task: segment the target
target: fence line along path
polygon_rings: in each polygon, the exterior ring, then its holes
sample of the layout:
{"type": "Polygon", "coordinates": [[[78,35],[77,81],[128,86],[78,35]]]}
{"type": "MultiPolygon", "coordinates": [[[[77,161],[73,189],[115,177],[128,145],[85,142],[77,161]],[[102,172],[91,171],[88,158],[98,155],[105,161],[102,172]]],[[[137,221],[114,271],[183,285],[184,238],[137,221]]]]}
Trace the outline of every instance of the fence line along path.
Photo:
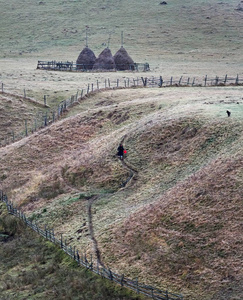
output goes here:
{"type": "Polygon", "coordinates": [[[7,195],[0,189],[0,201],[5,203],[7,207],[8,213],[22,220],[26,225],[39,234],[39,235],[53,243],[59,247],[80,265],[99,275],[116,283],[122,286],[130,289],[134,291],[139,294],[142,294],[153,299],[164,300],[183,300],[183,296],[180,294],[172,293],[165,289],[165,290],[158,289],[152,286],[139,283],[138,279],[133,280],[128,278],[124,276],[124,274],[121,275],[114,272],[109,268],[99,264],[99,260],[93,259],[91,254],[88,259],[86,253],[79,251],[74,247],[67,245],[65,240],[63,240],[62,235],[58,238],[55,234],[54,229],[49,229],[46,225],[43,229],[35,222],[33,222],[27,218],[23,212],[15,207],[12,202],[9,201],[7,195]]]}
{"type": "MultiPolygon", "coordinates": [[[[216,76],[215,78],[211,78],[206,75],[206,76],[200,78],[196,77],[191,78],[182,76],[177,78],[172,77],[166,78],[159,76],[144,77],[117,79],[112,81],[108,78],[102,82],[98,80],[94,83],[87,84],[87,87],[82,89],[67,99],[59,103],[57,107],[53,109],[49,109],[44,113],[40,113],[38,118],[35,118],[31,124],[25,122],[25,126],[18,132],[13,132],[8,134],[0,140],[0,147],[5,146],[23,138],[28,135],[57,121],[61,118],[68,108],[79,103],[81,100],[95,92],[101,91],[109,89],[130,88],[138,87],[151,88],[181,87],[195,87],[226,86],[234,86],[243,85],[243,78],[240,78],[237,74],[235,77],[226,75],[221,77],[216,76]]],[[[4,89],[4,85],[2,82],[0,93],[7,93],[4,89]]],[[[46,101],[46,97],[44,94],[44,107],[48,107],[46,101]]],[[[24,98],[26,94],[24,90],[24,98]]]]}

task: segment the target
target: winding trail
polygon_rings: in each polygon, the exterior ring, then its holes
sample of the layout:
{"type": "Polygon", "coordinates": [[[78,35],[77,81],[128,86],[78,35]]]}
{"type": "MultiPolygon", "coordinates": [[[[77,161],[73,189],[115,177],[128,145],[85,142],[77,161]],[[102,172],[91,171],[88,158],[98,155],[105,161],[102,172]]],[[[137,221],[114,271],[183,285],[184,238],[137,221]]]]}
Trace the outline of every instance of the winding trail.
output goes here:
{"type": "Polygon", "coordinates": [[[97,263],[100,265],[104,266],[104,265],[101,259],[101,253],[98,247],[98,243],[95,237],[94,232],[93,226],[92,209],[92,205],[98,198],[98,196],[93,196],[88,202],[88,217],[89,231],[91,238],[91,239],[93,242],[94,251],[96,255],[97,263]]]}
{"type": "MultiPolygon", "coordinates": [[[[94,251],[96,255],[97,263],[101,265],[101,266],[105,266],[104,265],[101,258],[101,251],[99,250],[98,243],[95,237],[93,223],[92,210],[92,206],[95,201],[98,200],[98,195],[93,197],[88,201],[88,217],[89,231],[91,239],[93,243],[94,251]]],[[[137,174],[138,173],[136,169],[134,168],[123,159],[124,160],[120,160],[124,168],[125,168],[129,171],[129,175],[125,182],[124,181],[121,185],[121,188],[125,188],[127,185],[137,174]]],[[[126,135],[122,138],[121,143],[124,143],[124,141],[126,137],[126,135]]]]}

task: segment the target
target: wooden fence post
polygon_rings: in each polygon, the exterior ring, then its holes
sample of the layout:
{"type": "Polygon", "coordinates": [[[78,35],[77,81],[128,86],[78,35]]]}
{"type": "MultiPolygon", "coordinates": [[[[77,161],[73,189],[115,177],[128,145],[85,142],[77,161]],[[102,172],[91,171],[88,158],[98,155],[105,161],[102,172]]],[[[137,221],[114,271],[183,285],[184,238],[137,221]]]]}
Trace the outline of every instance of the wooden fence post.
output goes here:
{"type": "Polygon", "coordinates": [[[190,80],[190,76],[189,78],[188,76],[187,85],[189,85],[190,80]]]}
{"type": "Polygon", "coordinates": [[[119,87],[119,79],[117,79],[117,87],[119,87]]]}
{"type": "Polygon", "coordinates": [[[107,80],[105,78],[105,89],[106,87],[107,83],[106,85],[107,80]]]}
{"type": "Polygon", "coordinates": [[[44,118],[44,126],[47,126],[47,112],[44,118]]]}
{"type": "Polygon", "coordinates": [[[216,76],[215,80],[215,84],[217,87],[219,79],[218,76],[216,76]]]}
{"type": "Polygon", "coordinates": [[[151,295],[154,300],[154,298],[153,287],[152,289],[151,287],[151,295]]]}
{"type": "Polygon", "coordinates": [[[45,224],[45,236],[47,240],[48,233],[47,232],[47,228],[45,224]]]}
{"type": "Polygon", "coordinates": [[[99,91],[99,81],[97,79],[97,88],[99,91]]]}
{"type": "Polygon", "coordinates": [[[160,79],[159,86],[160,87],[162,87],[163,83],[163,80],[161,75],[160,77],[159,81],[160,79]]]}
{"type": "Polygon", "coordinates": [[[236,79],[235,83],[237,86],[239,82],[239,78],[238,73],[236,79]]]}
{"type": "Polygon", "coordinates": [[[121,279],[121,286],[124,286],[124,274],[122,274],[121,279]]]}
{"type": "Polygon", "coordinates": [[[108,85],[110,89],[110,79],[108,77],[108,85]]]}
{"type": "Polygon", "coordinates": [[[47,102],[46,101],[46,95],[44,95],[44,103],[45,107],[47,102]]]}
{"type": "Polygon", "coordinates": [[[139,289],[138,278],[136,278],[136,280],[137,292],[139,295],[139,289]]]}
{"type": "Polygon", "coordinates": [[[204,79],[205,83],[204,86],[208,85],[207,84],[207,74],[205,77],[205,81],[204,79]]]}
{"type": "Polygon", "coordinates": [[[225,75],[224,84],[226,84],[227,80],[227,74],[225,75]]]}
{"type": "Polygon", "coordinates": [[[4,91],[4,84],[2,82],[2,94],[4,91]]]}
{"type": "Polygon", "coordinates": [[[173,82],[173,77],[171,77],[170,82],[170,86],[172,86],[173,82]]]}
{"type": "Polygon", "coordinates": [[[92,93],[93,91],[93,83],[91,84],[92,88],[92,93]]]}
{"type": "Polygon", "coordinates": [[[184,76],[181,76],[179,80],[179,85],[181,85],[182,77],[184,76]]]}
{"type": "Polygon", "coordinates": [[[195,77],[194,77],[192,82],[192,86],[194,86],[195,81],[195,77]]]}
{"type": "Polygon", "coordinates": [[[89,87],[90,87],[88,83],[87,91],[87,95],[89,92],[89,87]]]}
{"type": "Polygon", "coordinates": [[[28,136],[27,121],[27,120],[25,120],[25,136],[28,136]]]}
{"type": "Polygon", "coordinates": [[[147,78],[143,79],[145,78],[141,77],[143,84],[144,87],[146,87],[147,83],[147,78]]]}
{"type": "Polygon", "coordinates": [[[111,270],[109,268],[109,277],[112,282],[113,280],[113,275],[111,270]]]}
{"type": "Polygon", "coordinates": [[[83,96],[83,90],[82,88],[81,95],[81,100],[83,96]]]}

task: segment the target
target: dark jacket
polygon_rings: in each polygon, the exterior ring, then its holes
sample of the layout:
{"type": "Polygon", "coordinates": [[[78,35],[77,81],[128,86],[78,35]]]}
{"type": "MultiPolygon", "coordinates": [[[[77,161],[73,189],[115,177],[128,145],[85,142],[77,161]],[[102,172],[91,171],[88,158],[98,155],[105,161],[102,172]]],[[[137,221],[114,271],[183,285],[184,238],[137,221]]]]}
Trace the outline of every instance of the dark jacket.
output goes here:
{"type": "Polygon", "coordinates": [[[118,153],[116,154],[119,156],[123,156],[124,152],[124,147],[122,145],[118,145],[120,146],[117,148],[118,153]]]}

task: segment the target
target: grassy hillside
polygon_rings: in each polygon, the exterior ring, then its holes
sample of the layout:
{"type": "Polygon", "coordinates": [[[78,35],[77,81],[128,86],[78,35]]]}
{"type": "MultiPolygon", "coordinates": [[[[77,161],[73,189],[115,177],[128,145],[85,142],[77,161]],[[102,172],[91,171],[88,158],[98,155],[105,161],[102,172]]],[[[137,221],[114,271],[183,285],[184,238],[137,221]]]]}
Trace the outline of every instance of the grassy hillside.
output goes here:
{"type": "MultiPolygon", "coordinates": [[[[243,109],[242,86],[196,87],[138,88],[103,91],[86,98],[66,113],[65,118],[11,145],[0,149],[0,188],[33,220],[44,226],[54,227],[57,234],[62,234],[68,243],[95,256],[94,243],[91,231],[92,225],[102,261],[115,271],[148,284],[182,293],[187,300],[238,300],[243,298],[242,233],[242,151],[243,109]],[[122,140],[128,153],[124,165],[116,158],[116,148],[122,140]],[[133,170],[133,178],[124,185],[133,170]],[[226,110],[231,110],[231,118],[227,117],[226,110]]],[[[122,83],[126,78],[163,75],[163,79],[184,77],[197,78],[221,76],[243,76],[242,33],[242,10],[236,10],[241,1],[177,0],[167,1],[167,5],[160,5],[160,1],[99,0],[95,1],[29,1],[0,0],[0,22],[1,34],[0,57],[0,83],[4,83],[5,94],[0,94],[0,141],[8,133],[24,127],[24,120],[32,121],[43,113],[43,108],[13,94],[27,95],[43,103],[43,95],[52,109],[57,103],[99,81],[101,88],[108,78],[114,83],[118,77],[122,83]],[[135,61],[150,63],[150,73],[123,72],[79,73],[44,71],[36,69],[37,60],[64,60],[75,61],[85,44],[85,29],[88,25],[89,45],[97,56],[106,46],[111,35],[110,46],[113,55],[121,47],[120,34],[124,32],[124,46],[135,61]]],[[[30,233],[26,236],[21,232],[17,239],[11,238],[5,243],[1,243],[0,253],[5,263],[1,267],[2,291],[7,299],[15,292],[19,299],[24,299],[32,289],[37,293],[36,299],[43,297],[44,287],[48,287],[45,297],[62,297],[53,295],[48,278],[60,289],[60,273],[64,272],[70,280],[67,284],[73,286],[72,295],[61,289],[66,298],[81,299],[76,294],[87,280],[92,282],[92,297],[99,300],[100,286],[89,276],[81,282],[74,280],[80,273],[58,252],[51,252],[30,233]],[[40,246],[42,256],[24,265],[25,274],[20,273],[21,264],[13,270],[10,261],[16,258],[9,249],[18,246],[16,252],[23,261],[40,246]],[[39,288],[34,282],[36,273],[44,274],[39,288]],[[54,269],[56,259],[65,269],[54,269]],[[28,242],[29,250],[23,247],[30,236],[34,245],[28,242]],[[13,283],[13,276],[18,276],[18,284],[13,283]],[[42,270],[43,259],[47,268],[42,270]],[[35,275],[30,281],[30,273],[35,275]]],[[[81,296],[90,300],[90,290],[85,290],[81,296]]],[[[116,294],[109,299],[131,299],[116,294]]],[[[105,287],[103,299],[109,293],[105,287]]]]}
{"type": "Polygon", "coordinates": [[[34,220],[40,224],[54,227],[58,234],[62,233],[67,242],[89,253],[93,253],[93,243],[91,239],[87,206],[92,199],[92,215],[94,231],[103,261],[114,269],[133,278],[137,277],[144,282],[182,292],[190,299],[210,299],[233,283],[237,287],[232,293],[237,296],[241,291],[242,281],[240,223],[242,212],[242,106],[241,87],[201,88],[172,88],[161,89],[139,89],[108,91],[87,98],[69,112],[70,117],[14,144],[1,149],[1,172],[3,176],[2,186],[16,203],[34,220]],[[137,171],[133,180],[124,188],[122,184],[129,177],[129,172],[116,158],[116,147],[125,136],[124,144],[128,152],[127,164],[137,171]],[[229,119],[226,114],[226,108],[233,113],[229,119]]]}
{"type": "Polygon", "coordinates": [[[1,269],[0,276],[1,281],[0,288],[1,299],[71,299],[115,299],[117,300],[142,299],[124,289],[116,287],[106,280],[102,279],[86,270],[80,268],[60,250],[50,243],[45,241],[29,230],[23,227],[24,225],[13,217],[8,215],[4,204],[0,204],[0,265],[1,269]]]}

